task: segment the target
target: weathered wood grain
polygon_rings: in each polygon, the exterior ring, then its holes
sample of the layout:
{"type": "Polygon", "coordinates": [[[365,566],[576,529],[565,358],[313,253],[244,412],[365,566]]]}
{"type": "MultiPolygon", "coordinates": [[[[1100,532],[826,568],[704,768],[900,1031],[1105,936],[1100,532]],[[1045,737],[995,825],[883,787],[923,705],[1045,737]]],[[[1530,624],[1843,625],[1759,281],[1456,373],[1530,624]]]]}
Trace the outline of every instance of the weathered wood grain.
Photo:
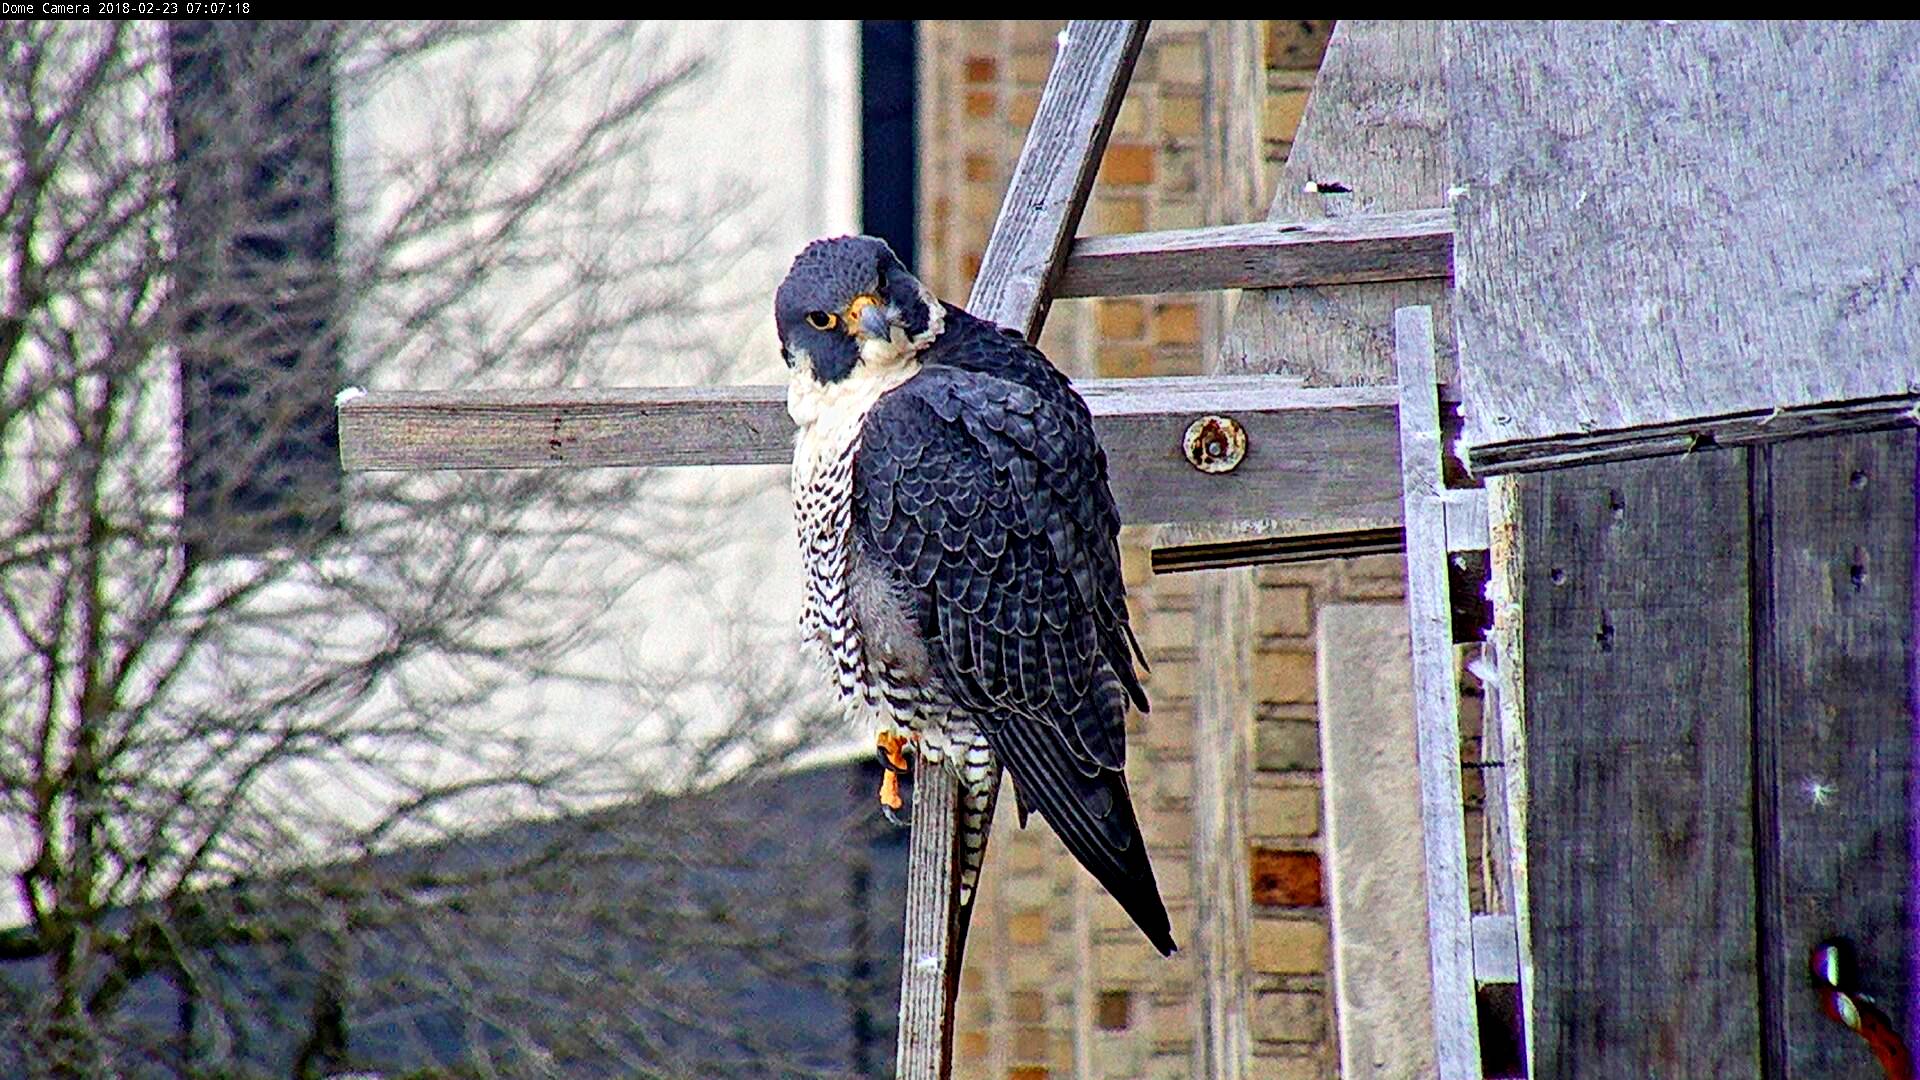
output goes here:
{"type": "Polygon", "coordinates": [[[1394,321],[1401,400],[1400,428],[1407,557],[1407,613],[1411,637],[1412,705],[1416,737],[1430,972],[1434,1066],[1441,1080],[1478,1080],[1480,1069],[1459,753],[1459,705],[1447,564],[1448,554],[1432,314],[1426,307],[1409,307],[1396,311],[1394,321]]]}
{"type": "Polygon", "coordinates": [[[1484,704],[1483,749],[1490,741],[1503,765],[1489,795],[1488,815],[1491,822],[1487,860],[1490,897],[1497,896],[1514,919],[1519,1003],[1518,1032],[1526,1076],[1540,1075],[1531,1065],[1536,1041],[1532,1033],[1533,969],[1529,870],[1526,861],[1525,824],[1529,808],[1528,757],[1524,718],[1526,668],[1521,605],[1526,551],[1523,543],[1521,477],[1490,477],[1486,485],[1489,571],[1486,595],[1494,616],[1483,657],[1491,666],[1484,704]]]}
{"type": "Polygon", "coordinates": [[[1515,983],[1518,977],[1518,958],[1516,950],[1516,930],[1514,917],[1510,914],[1487,914],[1472,916],[1472,929],[1475,981],[1480,984],[1515,983]]]}
{"type": "Polygon", "coordinates": [[[1761,1069],[1756,949],[1746,452],[1735,451],[1559,470],[1518,477],[1521,501],[1526,769],[1525,834],[1533,989],[1533,1066],[1541,1077],[1753,1076],[1761,1069]]]}
{"type": "Polygon", "coordinates": [[[1920,393],[1698,418],[1620,430],[1515,441],[1465,449],[1467,460],[1476,474],[1487,475],[1546,470],[1576,465],[1684,454],[1716,447],[1755,446],[1812,436],[1869,432],[1914,426],[1920,419],[1920,393]]]}
{"type": "MultiPolygon", "coordinates": [[[[991,236],[967,307],[973,314],[1036,337],[1045,320],[1048,290],[1065,258],[1146,31],[1144,21],[1074,21],[1067,28],[991,236]]],[[[903,1080],[944,1080],[951,1072],[954,1008],[970,911],[958,903],[958,785],[944,769],[921,768],[914,796],[898,1054],[895,1074],[903,1080]]]]}
{"type": "Polygon", "coordinates": [[[1756,736],[1761,904],[1762,1031],[1768,1036],[1768,1075],[1796,1080],[1871,1074],[1877,1069],[1863,1040],[1819,1014],[1806,987],[1807,956],[1816,943],[1838,933],[1859,947],[1862,984],[1900,1024],[1908,1020],[1920,995],[1911,959],[1915,956],[1910,792],[1915,790],[1911,702],[1914,653],[1915,433],[1901,431],[1799,440],[1755,451],[1752,494],[1760,513],[1754,531],[1756,736]]]}
{"type": "MultiPolygon", "coordinates": [[[[1439,23],[1344,20],[1335,28],[1268,215],[1274,221],[1346,220],[1446,207],[1451,177],[1439,23]]],[[[1405,305],[1427,305],[1435,310],[1437,365],[1443,378],[1450,378],[1453,365],[1448,279],[1264,290],[1243,295],[1227,340],[1225,371],[1276,371],[1301,375],[1314,385],[1394,383],[1392,326],[1393,310],[1405,305]]]]}
{"type": "MultiPolygon", "coordinates": [[[[1330,528],[1335,521],[1398,517],[1396,402],[1386,390],[1354,389],[1302,390],[1284,378],[1242,377],[1096,380],[1076,384],[1094,412],[1100,439],[1107,450],[1116,498],[1128,523],[1203,521],[1242,514],[1246,505],[1274,506],[1277,516],[1330,528]],[[1232,416],[1249,431],[1248,458],[1232,473],[1205,474],[1193,469],[1181,451],[1182,436],[1193,419],[1210,414],[1232,416]]],[[[790,461],[793,433],[780,386],[461,392],[371,392],[339,407],[343,459],[348,470],[770,464],[790,461]]]]}
{"type": "Polygon", "coordinates": [[[1297,222],[1257,222],[1148,233],[1085,237],[1076,241],[1054,295],[1058,297],[1095,297],[1154,293],[1330,285],[1446,278],[1451,274],[1451,212],[1442,208],[1297,222]]]}
{"type": "Polygon", "coordinates": [[[1920,157],[1920,26],[1911,23],[1643,22],[1449,23],[1447,84],[1457,176],[1455,261],[1470,447],[1589,434],[1710,417],[1920,392],[1920,199],[1914,198],[1913,161],[1920,157]]]}
{"type": "Polygon", "coordinates": [[[972,289],[968,310],[979,317],[1021,330],[1030,339],[1036,339],[1047,314],[1053,284],[1060,274],[1147,30],[1146,20],[1078,20],[1069,24],[1014,171],[972,289]]]}
{"type": "MultiPolygon", "coordinates": [[[[1254,583],[1250,570],[1208,575],[1195,589],[1193,745],[1208,749],[1193,756],[1192,838],[1189,853],[1193,915],[1191,942],[1195,975],[1190,1073],[1199,1080],[1243,1080],[1253,1073],[1248,957],[1251,911],[1248,803],[1252,769],[1254,583]]],[[[1254,21],[1214,19],[1207,24],[1201,151],[1203,204],[1209,225],[1243,222],[1258,213],[1263,165],[1261,123],[1265,99],[1264,28],[1254,21]]],[[[1202,299],[1199,307],[1208,372],[1217,374],[1227,295],[1217,292],[1202,299]]]]}

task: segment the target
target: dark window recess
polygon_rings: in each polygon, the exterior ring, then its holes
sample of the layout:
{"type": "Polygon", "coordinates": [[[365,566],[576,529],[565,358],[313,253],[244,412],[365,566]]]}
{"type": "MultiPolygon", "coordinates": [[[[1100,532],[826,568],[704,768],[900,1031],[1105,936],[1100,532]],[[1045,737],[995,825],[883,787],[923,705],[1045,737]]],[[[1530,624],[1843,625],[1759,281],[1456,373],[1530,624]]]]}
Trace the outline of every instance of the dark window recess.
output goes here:
{"type": "Polygon", "coordinates": [[[917,25],[909,21],[862,21],[861,26],[861,231],[885,239],[906,266],[916,269],[917,163],[917,25]]]}
{"type": "Polygon", "coordinates": [[[341,475],[333,397],[340,385],[332,56],[329,30],[311,24],[262,22],[176,22],[169,25],[170,115],[177,167],[173,194],[177,256],[173,281],[182,408],[181,477],[185,503],[184,538],[189,558],[212,558],[313,542],[341,528],[341,475]]]}

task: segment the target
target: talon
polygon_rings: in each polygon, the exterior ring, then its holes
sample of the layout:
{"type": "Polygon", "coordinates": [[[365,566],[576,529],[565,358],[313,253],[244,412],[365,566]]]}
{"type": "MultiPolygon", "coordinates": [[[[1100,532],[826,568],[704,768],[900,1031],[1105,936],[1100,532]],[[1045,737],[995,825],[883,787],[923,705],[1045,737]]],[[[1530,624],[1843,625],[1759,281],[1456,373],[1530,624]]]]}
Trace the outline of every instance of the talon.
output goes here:
{"type": "Polygon", "coordinates": [[[889,823],[896,827],[903,828],[908,827],[908,822],[897,814],[895,809],[883,804],[882,809],[883,815],[889,823]]]}
{"type": "Polygon", "coordinates": [[[901,736],[883,731],[876,734],[876,749],[884,765],[894,772],[905,772],[908,767],[903,751],[908,742],[917,739],[917,735],[911,736],[901,736]]]}

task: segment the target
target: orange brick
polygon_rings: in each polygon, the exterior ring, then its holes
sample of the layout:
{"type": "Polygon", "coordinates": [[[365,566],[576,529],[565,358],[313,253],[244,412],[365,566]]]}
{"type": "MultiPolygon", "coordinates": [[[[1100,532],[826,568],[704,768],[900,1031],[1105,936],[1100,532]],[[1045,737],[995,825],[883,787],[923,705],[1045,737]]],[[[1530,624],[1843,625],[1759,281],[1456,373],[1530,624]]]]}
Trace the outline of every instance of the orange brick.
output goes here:
{"type": "Polygon", "coordinates": [[[1013,1041],[1013,1056],[1016,1060],[1024,1062],[1046,1062],[1048,1047],[1047,1031],[1044,1027],[1023,1026],[1015,1029],[1013,1041]]]}
{"type": "Polygon", "coordinates": [[[1200,227],[1204,222],[1203,208],[1196,202],[1191,200],[1178,201],[1170,199],[1158,200],[1150,213],[1146,227],[1152,230],[1168,230],[1200,227]]]}
{"type": "Polygon", "coordinates": [[[1309,851],[1289,851],[1255,848],[1250,853],[1253,904],[1270,907],[1318,907],[1324,902],[1321,860],[1319,854],[1309,851]]]}
{"type": "Polygon", "coordinates": [[[1160,102],[1160,130],[1162,135],[1177,138],[1191,138],[1202,134],[1204,111],[1203,99],[1196,96],[1167,94],[1160,102]]]}
{"type": "Polygon", "coordinates": [[[1137,144],[1115,144],[1109,146],[1103,158],[1099,178],[1109,184],[1137,186],[1151,184],[1155,178],[1154,150],[1152,146],[1137,144]]]}
{"type": "Polygon", "coordinates": [[[1154,328],[1154,340],[1163,345],[1195,345],[1200,341],[1199,314],[1197,305],[1191,303],[1164,304],[1155,311],[1154,328]]]}
{"type": "Polygon", "coordinates": [[[1251,793],[1249,832],[1255,835],[1299,837],[1310,837],[1318,833],[1321,798],[1318,789],[1308,787],[1265,788],[1256,786],[1251,793]]]}
{"type": "Polygon", "coordinates": [[[1255,694],[1258,700],[1291,704],[1311,703],[1317,700],[1315,657],[1311,652],[1262,652],[1255,657],[1255,694]]]}
{"type": "Polygon", "coordinates": [[[1146,208],[1144,202],[1137,198],[1119,198],[1107,197],[1096,200],[1095,214],[1098,230],[1103,233],[1128,233],[1144,231],[1146,222],[1146,208]]]}
{"type": "Polygon", "coordinates": [[[1193,84],[1203,81],[1205,77],[1205,67],[1202,46],[1199,41],[1184,42],[1167,42],[1160,45],[1156,56],[1160,81],[1193,84]]]}
{"type": "Polygon", "coordinates": [[[1145,326],[1145,305],[1139,301],[1107,299],[1098,302],[1098,331],[1105,337],[1119,339],[1136,339],[1142,336],[1145,326]]]}
{"type": "Polygon", "coordinates": [[[966,116],[977,119],[990,117],[994,115],[997,106],[996,95],[985,91],[968,91],[964,98],[964,112],[966,116]]]}
{"type": "Polygon", "coordinates": [[[1100,346],[1098,353],[1098,371],[1102,377],[1136,377],[1151,374],[1153,366],[1150,352],[1143,346],[1108,343],[1100,346]]]}
{"type": "Polygon", "coordinates": [[[1011,1011],[1014,1019],[1020,1023],[1035,1024],[1043,1022],[1045,1015],[1045,999],[1041,993],[1030,991],[1022,991],[1011,994],[1011,1011]]]}
{"type": "Polygon", "coordinates": [[[1319,1042],[1325,1031],[1323,998],[1317,994],[1287,993],[1263,993],[1255,995],[1251,1010],[1250,1026],[1257,1040],[1305,1043],[1319,1042]]]}
{"type": "Polygon", "coordinates": [[[1266,29],[1267,65],[1271,68],[1314,70],[1320,66],[1333,26],[1333,20],[1269,20],[1266,29]]]}
{"type": "Polygon", "coordinates": [[[1014,79],[1019,84],[1036,87],[1044,85],[1053,63],[1052,34],[1043,47],[1018,51],[1014,54],[1012,68],[1014,79]]]}
{"type": "Polygon", "coordinates": [[[1280,974],[1312,974],[1324,972],[1326,968],[1327,932],[1324,924],[1308,921],[1256,919],[1251,923],[1250,954],[1253,968],[1260,972],[1280,974]]]}
{"type": "Polygon", "coordinates": [[[1294,139],[1308,103],[1310,90],[1285,90],[1269,94],[1265,103],[1262,134],[1267,138],[1294,139]]]}
{"type": "Polygon", "coordinates": [[[1295,586],[1261,588],[1257,594],[1256,609],[1257,613],[1256,624],[1260,633],[1292,637],[1303,637],[1312,633],[1311,593],[1308,588],[1295,586]]]}
{"type": "Polygon", "coordinates": [[[1008,111],[1008,120],[1015,128],[1023,130],[1029,127],[1037,110],[1039,98],[1036,93],[1022,92],[1012,95],[1008,111]]]}
{"type": "Polygon", "coordinates": [[[1049,1075],[1049,1069],[1043,1066],[1017,1066],[1009,1069],[1007,1075],[1008,1080],[1048,1080],[1049,1075]]]}
{"type": "Polygon", "coordinates": [[[967,83],[985,83],[993,81],[997,74],[997,63],[992,57],[968,57],[965,63],[965,73],[964,78],[967,83]]]}
{"type": "Polygon", "coordinates": [[[958,1059],[969,1061],[983,1060],[988,1056],[990,1044],[988,1033],[981,1031],[960,1032],[956,1037],[955,1054],[958,1059]]]}
{"type": "Polygon", "coordinates": [[[1047,937],[1047,924],[1045,911],[1032,911],[1014,914],[1008,920],[1008,938],[1012,943],[1020,945],[1035,945],[1044,944],[1047,937]]]}
{"type": "Polygon", "coordinates": [[[971,182],[989,182],[994,179],[995,169],[994,163],[986,154],[970,153],[965,156],[964,165],[965,179],[971,182]]]}

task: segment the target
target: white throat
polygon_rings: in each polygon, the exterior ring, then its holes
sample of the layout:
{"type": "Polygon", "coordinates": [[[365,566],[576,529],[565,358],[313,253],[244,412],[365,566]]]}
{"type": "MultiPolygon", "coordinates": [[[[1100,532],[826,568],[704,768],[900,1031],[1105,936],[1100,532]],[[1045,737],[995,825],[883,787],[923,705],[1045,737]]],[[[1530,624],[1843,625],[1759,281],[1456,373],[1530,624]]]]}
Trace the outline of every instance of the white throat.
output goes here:
{"type": "Polygon", "coordinates": [[[794,461],[794,480],[805,483],[830,463],[840,459],[857,438],[865,416],[881,396],[912,378],[923,366],[919,355],[944,328],[944,309],[929,297],[930,320],[927,331],[910,338],[896,325],[889,340],[868,339],[861,343],[861,360],[847,376],[837,382],[822,383],[815,377],[811,360],[804,352],[796,351],[788,390],[788,410],[798,429],[794,461]]]}

